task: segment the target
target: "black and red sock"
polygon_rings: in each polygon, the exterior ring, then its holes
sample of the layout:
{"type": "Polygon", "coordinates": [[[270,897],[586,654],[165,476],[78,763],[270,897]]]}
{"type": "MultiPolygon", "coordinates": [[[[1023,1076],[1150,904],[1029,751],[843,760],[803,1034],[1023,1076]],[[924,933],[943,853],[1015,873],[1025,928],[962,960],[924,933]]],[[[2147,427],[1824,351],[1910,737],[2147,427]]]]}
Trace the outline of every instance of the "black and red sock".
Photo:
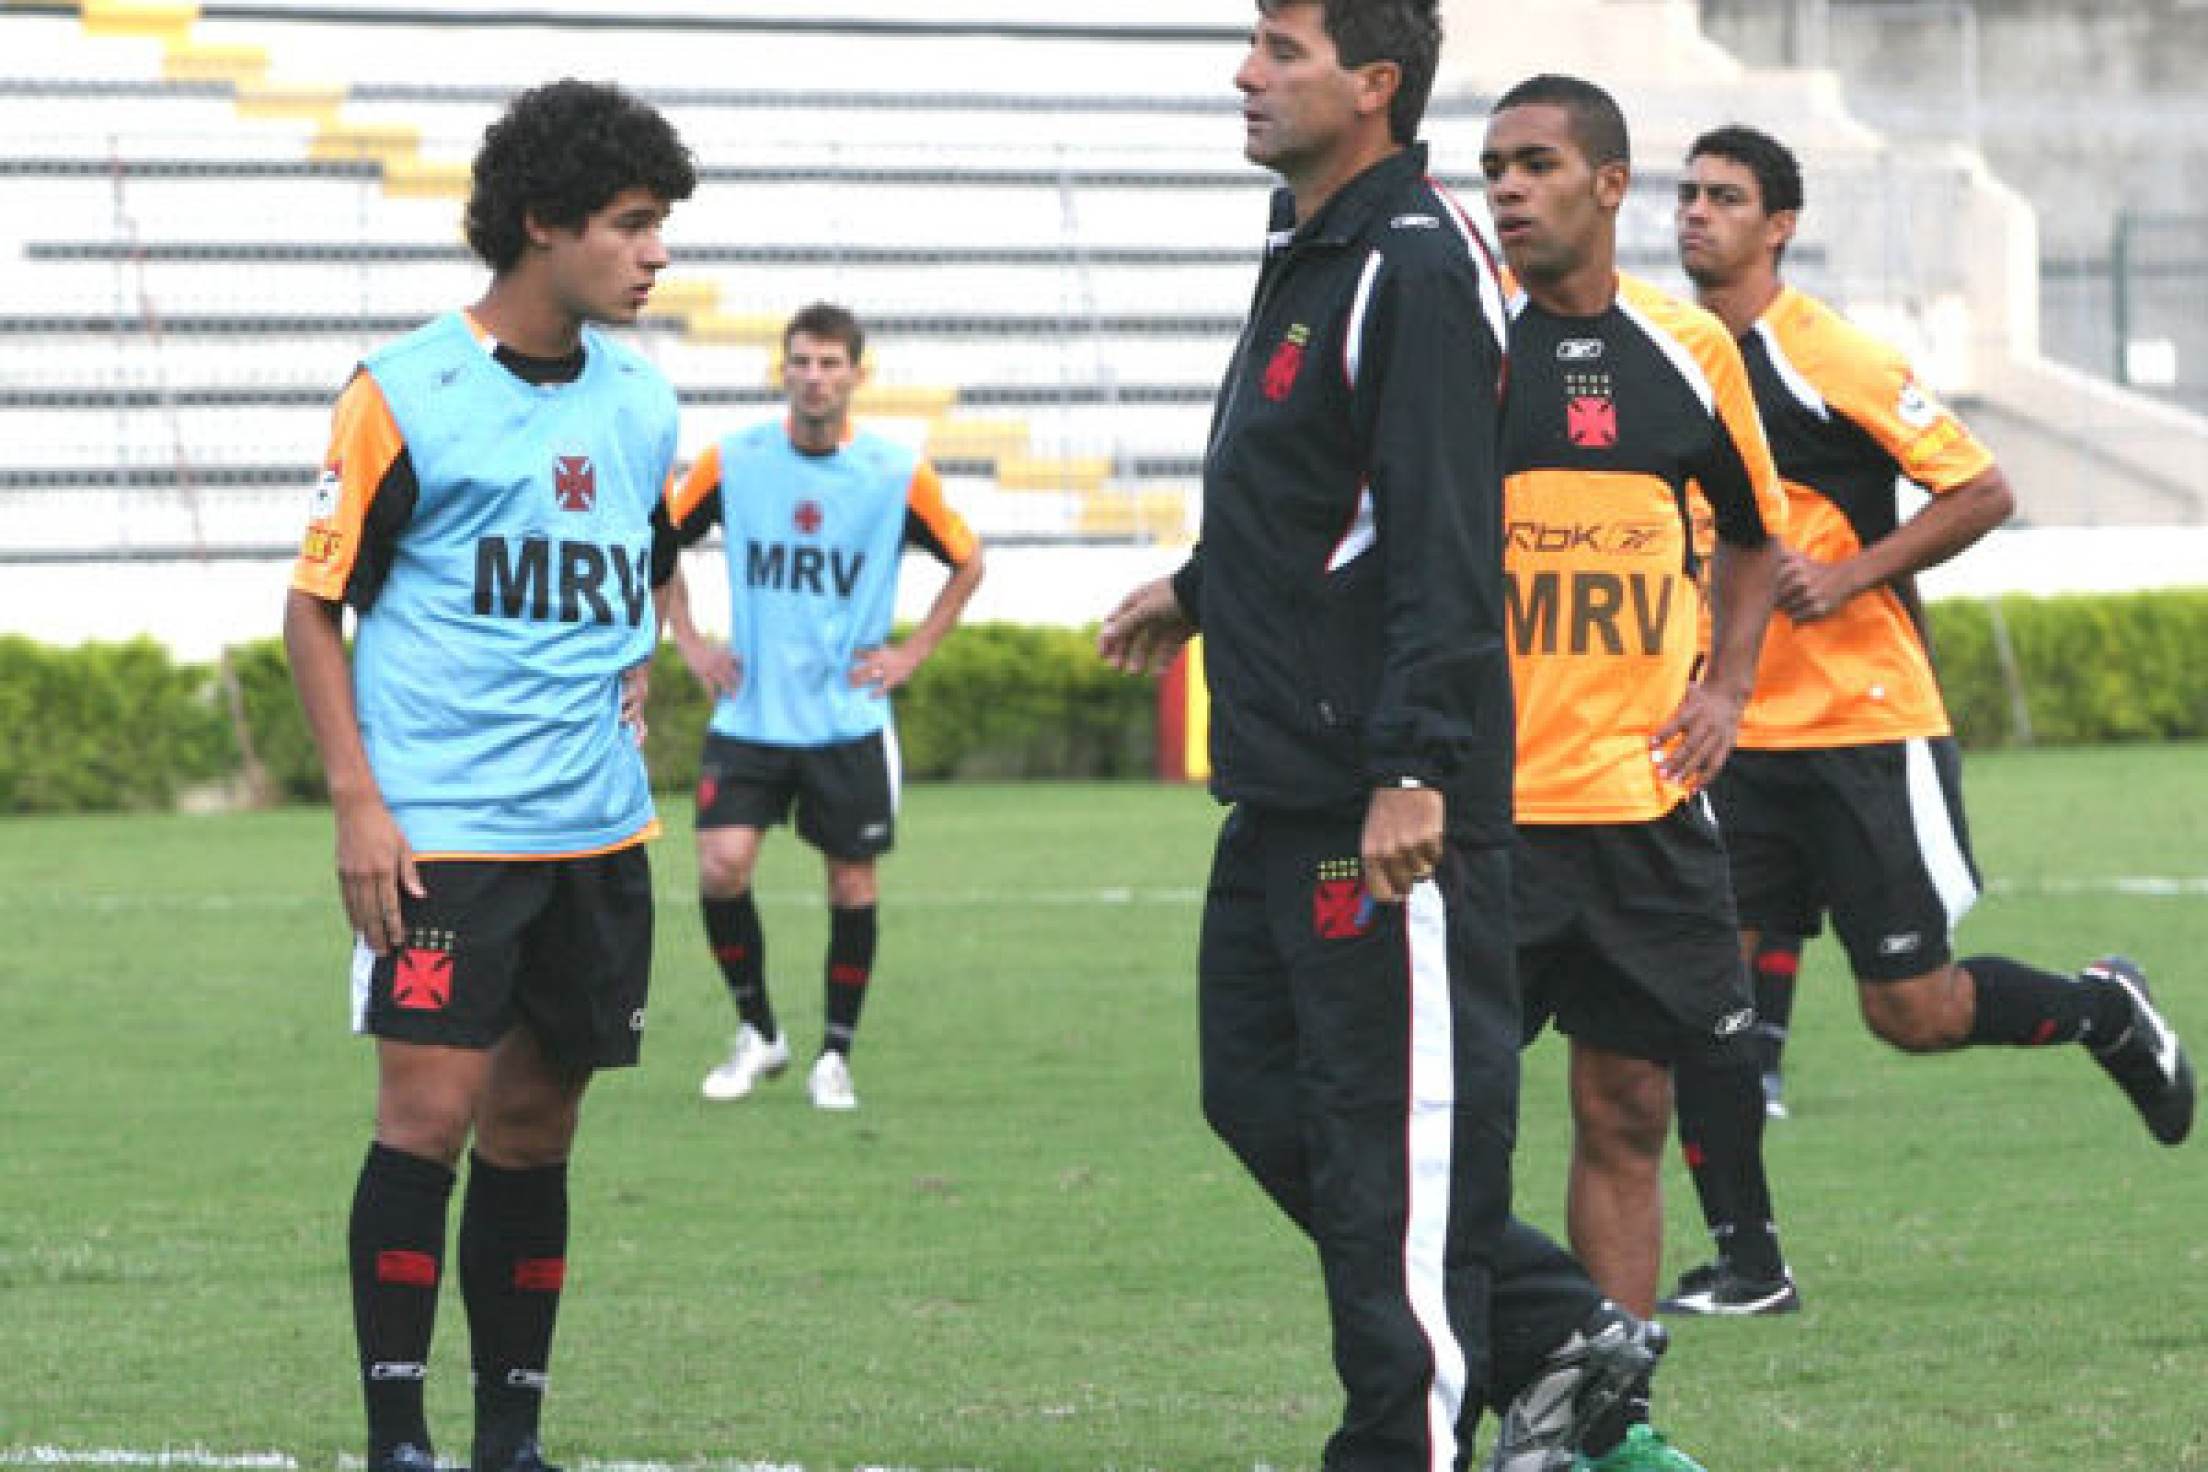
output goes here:
{"type": "Polygon", "coordinates": [[[830,935],[825,962],[824,1049],[848,1055],[853,1044],[874,963],[877,945],[877,906],[872,905],[830,908],[830,935]]]}
{"type": "Polygon", "coordinates": [[[1742,1277],[1773,1282],[1784,1273],[1762,1148],[1766,1117],[1758,1067],[1751,1062],[1720,1065],[1683,1061],[1675,1065],[1674,1078],[1681,1147],[1709,1228],[1720,1253],[1742,1277]]]}
{"type": "Polygon", "coordinates": [[[569,1216],[566,1164],[507,1170],[472,1154],[459,1238],[460,1279],[470,1330],[476,1404],[475,1469],[493,1472],[510,1462],[514,1451],[535,1435],[548,1378],[550,1353],[565,1274],[569,1216]]]}
{"type": "Polygon", "coordinates": [[[1957,963],[1973,983],[1975,995],[1974,1018],[1967,1045],[2044,1046],[2075,1042],[2103,1048],[2117,1041],[2130,1022],[2133,1012],[2128,994],[2117,984],[2093,977],[2055,975],[2003,957],[1981,955],[1957,963]]]}
{"type": "Polygon", "coordinates": [[[742,1020],[770,1041],[779,1035],[765,979],[765,940],[754,897],[749,890],[731,899],[704,897],[702,907],[708,940],[742,1020]]]}
{"type": "Polygon", "coordinates": [[[431,1450],[424,1407],[424,1388],[443,1263],[447,1208],[455,1173],[440,1162],[410,1155],[377,1143],[370,1146],[358,1178],[349,1224],[349,1254],[356,1334],[372,1461],[404,1443],[431,1450]]]}

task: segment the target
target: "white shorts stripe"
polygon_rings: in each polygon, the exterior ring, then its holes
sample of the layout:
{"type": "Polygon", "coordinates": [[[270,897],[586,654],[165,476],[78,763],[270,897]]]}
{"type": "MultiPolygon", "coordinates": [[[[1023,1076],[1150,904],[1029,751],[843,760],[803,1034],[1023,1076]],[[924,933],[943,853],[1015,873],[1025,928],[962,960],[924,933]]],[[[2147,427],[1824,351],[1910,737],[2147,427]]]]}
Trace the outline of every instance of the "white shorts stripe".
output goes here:
{"type": "Polygon", "coordinates": [[[1945,911],[1950,934],[1974,905],[1979,893],[1957,832],[1929,742],[1921,737],[1905,741],[1905,761],[1909,803],[1919,852],[1945,911]]]}
{"type": "Polygon", "coordinates": [[[901,809],[902,782],[901,751],[894,724],[884,725],[882,732],[883,750],[888,783],[890,811],[894,817],[901,809]]]}
{"type": "Polygon", "coordinates": [[[1414,885],[1405,907],[1410,993],[1410,1091],[1407,1139],[1408,1216],[1405,1239],[1406,1288],[1410,1306],[1433,1354],[1434,1377],[1428,1400],[1429,1440],[1432,1472],[1451,1472],[1457,1455],[1456,1429],[1466,1394],[1467,1360],[1447,1316],[1444,1269],[1450,1215],[1455,1097],[1453,1017],[1449,982],[1446,908],[1438,885],[1427,879],[1414,885]]]}

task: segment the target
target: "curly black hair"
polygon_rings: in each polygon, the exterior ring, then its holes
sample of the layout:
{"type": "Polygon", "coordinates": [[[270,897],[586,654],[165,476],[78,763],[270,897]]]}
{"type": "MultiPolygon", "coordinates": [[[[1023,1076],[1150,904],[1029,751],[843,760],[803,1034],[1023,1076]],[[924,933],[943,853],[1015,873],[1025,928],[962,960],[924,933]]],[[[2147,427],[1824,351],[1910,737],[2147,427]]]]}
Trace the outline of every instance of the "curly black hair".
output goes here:
{"type": "Polygon", "coordinates": [[[569,78],[536,87],[515,97],[503,115],[488,128],[472,166],[472,188],[465,215],[466,236],[472,249],[498,274],[517,264],[526,245],[526,218],[533,213],[540,224],[576,230],[620,192],[640,186],[667,204],[689,198],[697,183],[692,157],[670,124],[656,110],[614,85],[588,83],[569,78]]]}

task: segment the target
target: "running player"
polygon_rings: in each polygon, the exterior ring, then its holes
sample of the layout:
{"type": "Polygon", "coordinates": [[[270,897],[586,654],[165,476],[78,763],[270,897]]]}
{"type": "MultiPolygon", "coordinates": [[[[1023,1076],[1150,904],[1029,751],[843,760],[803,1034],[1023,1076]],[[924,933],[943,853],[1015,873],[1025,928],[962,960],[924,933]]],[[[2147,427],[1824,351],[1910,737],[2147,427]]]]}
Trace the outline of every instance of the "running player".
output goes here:
{"type": "MultiPolygon", "coordinates": [[[[1738,337],[1790,502],[1788,540],[1779,572],[1778,607],[1735,754],[1714,789],[1740,903],[1743,953],[1755,955],[1766,935],[1814,935],[1828,911],[1857,978],[1860,1010],[1875,1035],[1907,1053],[1933,1053],[1974,1046],[2083,1045],[2126,1094],[2157,1141],[2174,1146],[2190,1132],[2196,1097],[2194,1068],[2133,962],[2111,955],[2066,976],[1997,955],[1954,959],[1950,934],[1979,894],[1961,803],[1959,756],[1926,648],[1911,576],[1963,552],[2010,516],[2014,494],[1989,451],[1917,380],[1900,354],[1781,279],[1781,262],[1805,202],[1798,161],[1778,140],[1738,125],[1703,134],[1692,146],[1675,213],[1680,258],[1702,301],[1738,337]],[[1929,502],[1904,521],[1895,502],[1897,477],[1930,492],[1929,502]]],[[[1723,1253],[1717,1262],[1690,1275],[1674,1298],[1690,1310],[1724,1311],[1755,1291],[1723,1253]]]]}

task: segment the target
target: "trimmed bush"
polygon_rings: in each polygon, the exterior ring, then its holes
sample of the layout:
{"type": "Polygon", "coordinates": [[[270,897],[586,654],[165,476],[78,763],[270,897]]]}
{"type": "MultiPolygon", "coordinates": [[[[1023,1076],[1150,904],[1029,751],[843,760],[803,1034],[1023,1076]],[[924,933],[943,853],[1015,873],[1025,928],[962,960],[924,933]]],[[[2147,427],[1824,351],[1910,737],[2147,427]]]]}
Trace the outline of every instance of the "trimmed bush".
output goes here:
{"type": "Polygon", "coordinates": [[[2187,589],[2114,596],[2098,595],[1943,602],[1928,610],[1938,667],[1959,738],[1966,747],[2000,747],[2020,741],[1993,637],[1996,612],[2007,631],[2034,743],[2056,746],[2151,740],[2198,740],[2208,733],[2208,590],[2187,589]]]}
{"type": "MultiPolygon", "coordinates": [[[[1959,737],[1967,748],[2012,745],[2020,740],[1995,638],[1997,616],[2012,649],[2034,740],[2046,746],[2208,737],[2208,589],[2126,595],[1943,602],[1928,610],[1936,658],[1959,737]]],[[[214,667],[176,664],[153,640],[59,649],[0,635],[0,813],[162,808],[187,789],[233,779],[241,762],[214,667]]],[[[1092,631],[980,623],[958,629],[895,700],[905,771],[913,779],[1144,777],[1150,772],[1155,732],[1155,686],[1115,674],[1094,657],[1092,631]]],[[[306,801],[323,797],[322,773],[278,641],[268,639],[230,651],[254,748],[279,796],[306,801]]],[[[686,789],[695,776],[708,710],[702,691],[669,645],[655,657],[647,760],[662,789],[686,789]]]]}
{"type": "Polygon", "coordinates": [[[220,779],[236,769],[238,757],[212,669],[174,664],[163,647],[149,639],[56,650],[16,636],[0,636],[0,811],[27,813],[146,809],[168,806],[188,786],[220,779]]]}

